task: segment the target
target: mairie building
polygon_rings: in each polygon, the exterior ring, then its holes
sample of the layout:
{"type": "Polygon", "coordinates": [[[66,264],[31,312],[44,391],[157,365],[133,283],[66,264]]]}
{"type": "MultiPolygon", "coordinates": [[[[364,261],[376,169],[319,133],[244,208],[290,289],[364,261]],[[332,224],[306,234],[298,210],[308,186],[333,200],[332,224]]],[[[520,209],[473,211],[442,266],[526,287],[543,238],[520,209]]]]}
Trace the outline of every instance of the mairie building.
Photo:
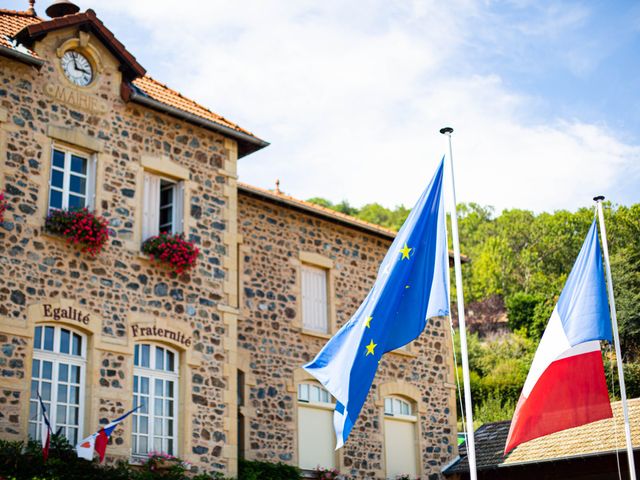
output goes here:
{"type": "Polygon", "coordinates": [[[371,392],[347,444],[336,452],[332,422],[333,398],[301,368],[352,315],[373,284],[379,264],[394,238],[394,232],[285,195],[238,182],[237,161],[269,145],[264,140],[148,76],[138,61],[90,9],[83,13],[70,2],[59,2],[49,9],[50,16],[37,16],[32,1],[25,11],[0,10],[0,186],[8,205],[0,231],[0,439],[40,438],[41,420],[38,392],[48,409],[53,429],[74,443],[137,405],[143,405],[114,431],[107,458],[141,462],[151,451],[163,451],[192,463],[194,471],[217,471],[236,476],[239,458],[289,463],[310,471],[318,467],[335,467],[350,478],[394,478],[399,473],[427,479],[441,478],[441,469],[457,455],[454,372],[448,319],[431,319],[423,335],[408,346],[384,356],[371,392]],[[45,218],[51,211],[84,207],[108,219],[109,243],[93,257],[45,229],[45,218]],[[197,266],[177,276],[141,252],[142,241],[161,232],[181,233],[201,250],[197,266]]]}

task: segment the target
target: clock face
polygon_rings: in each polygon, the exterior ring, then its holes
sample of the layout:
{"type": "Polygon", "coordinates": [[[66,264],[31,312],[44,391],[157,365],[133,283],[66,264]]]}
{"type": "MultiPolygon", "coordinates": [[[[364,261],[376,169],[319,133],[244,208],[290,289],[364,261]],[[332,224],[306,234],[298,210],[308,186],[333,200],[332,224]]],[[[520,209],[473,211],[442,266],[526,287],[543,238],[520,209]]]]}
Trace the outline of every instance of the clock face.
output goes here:
{"type": "Polygon", "coordinates": [[[93,72],[91,64],[87,59],[87,58],[77,51],[70,50],[70,51],[65,52],[61,59],[61,65],[65,75],[73,84],[80,86],[87,86],[93,81],[93,72]]]}

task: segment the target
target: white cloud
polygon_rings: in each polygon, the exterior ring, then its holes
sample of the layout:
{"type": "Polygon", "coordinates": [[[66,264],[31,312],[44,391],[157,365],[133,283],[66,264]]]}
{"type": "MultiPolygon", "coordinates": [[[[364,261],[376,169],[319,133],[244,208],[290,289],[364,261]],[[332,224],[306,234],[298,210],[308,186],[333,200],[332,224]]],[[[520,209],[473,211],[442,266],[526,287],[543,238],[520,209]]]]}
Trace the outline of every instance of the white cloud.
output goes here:
{"type": "MultiPolygon", "coordinates": [[[[504,86],[499,73],[474,73],[474,57],[482,45],[473,46],[480,29],[500,28],[500,21],[479,2],[391,1],[241,1],[237,2],[178,0],[114,0],[94,8],[104,20],[116,18],[115,23],[106,23],[122,40],[128,25],[144,25],[150,38],[125,44],[136,54],[153,58],[155,65],[146,64],[151,74],[272,142],[271,146],[240,161],[241,180],[271,188],[278,177],[284,190],[301,198],[324,196],[336,201],[346,198],[352,203],[412,204],[430,177],[447,144],[437,130],[446,124],[455,127],[454,153],[459,201],[542,210],[576,207],[588,203],[593,194],[604,193],[615,201],[617,185],[624,179],[627,185],[638,185],[640,146],[627,144],[603,125],[592,125],[573,118],[533,119],[530,110],[540,101],[504,86]]],[[[518,23],[508,30],[507,38],[514,38],[514,31],[534,37],[584,22],[585,10],[575,10],[558,17],[547,11],[548,24],[535,26],[518,23]]],[[[490,45],[500,43],[500,31],[495,31],[490,45]]]]}

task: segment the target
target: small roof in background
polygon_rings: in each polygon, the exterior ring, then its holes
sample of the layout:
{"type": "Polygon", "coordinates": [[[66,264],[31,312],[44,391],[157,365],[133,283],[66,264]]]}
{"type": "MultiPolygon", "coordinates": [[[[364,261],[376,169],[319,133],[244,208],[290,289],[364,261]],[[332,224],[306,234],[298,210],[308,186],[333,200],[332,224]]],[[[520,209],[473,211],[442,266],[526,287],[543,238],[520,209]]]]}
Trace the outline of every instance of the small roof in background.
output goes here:
{"type": "MultiPolygon", "coordinates": [[[[621,401],[611,403],[614,417],[554,433],[522,444],[515,449],[503,460],[503,453],[511,422],[507,421],[484,424],[475,433],[477,464],[478,470],[502,468],[530,463],[552,462],[558,460],[613,453],[617,448],[623,453],[626,447],[621,401]]],[[[636,449],[640,449],[640,397],[628,401],[631,428],[632,442],[636,449]]],[[[460,447],[460,456],[459,460],[443,470],[445,474],[468,472],[469,468],[466,453],[466,443],[460,447]]]]}

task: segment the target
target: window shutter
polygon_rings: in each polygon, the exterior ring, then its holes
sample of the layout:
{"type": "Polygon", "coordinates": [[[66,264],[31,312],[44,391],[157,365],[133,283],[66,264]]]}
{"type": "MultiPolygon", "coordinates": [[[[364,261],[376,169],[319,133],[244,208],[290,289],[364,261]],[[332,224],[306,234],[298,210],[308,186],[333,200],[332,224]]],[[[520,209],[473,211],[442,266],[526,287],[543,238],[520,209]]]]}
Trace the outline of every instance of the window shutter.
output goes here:
{"type": "Polygon", "coordinates": [[[184,220],[185,212],[184,214],[185,202],[185,181],[176,183],[174,191],[174,233],[184,233],[184,220]]]}
{"type": "Polygon", "coordinates": [[[97,160],[95,155],[88,157],[87,164],[87,208],[91,210],[95,210],[96,209],[97,171],[97,160]]]}
{"type": "Polygon", "coordinates": [[[143,198],[143,220],[142,237],[143,241],[154,235],[158,235],[159,231],[159,215],[160,193],[160,178],[147,172],[144,173],[143,198]]]}
{"type": "Polygon", "coordinates": [[[303,320],[303,328],[324,333],[329,333],[328,322],[327,293],[327,272],[325,269],[303,265],[302,270],[302,298],[303,306],[302,310],[303,320]]]}

